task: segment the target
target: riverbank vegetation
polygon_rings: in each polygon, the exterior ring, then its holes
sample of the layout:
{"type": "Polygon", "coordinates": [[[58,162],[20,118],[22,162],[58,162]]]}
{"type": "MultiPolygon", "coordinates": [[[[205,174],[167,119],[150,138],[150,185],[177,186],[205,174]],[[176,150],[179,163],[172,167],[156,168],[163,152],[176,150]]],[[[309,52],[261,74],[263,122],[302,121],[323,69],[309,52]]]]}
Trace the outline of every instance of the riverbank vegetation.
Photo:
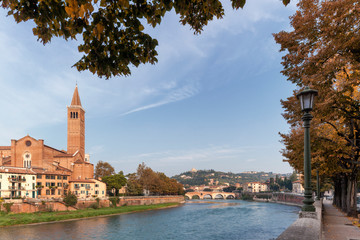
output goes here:
{"type": "Polygon", "coordinates": [[[65,211],[47,212],[25,213],[15,214],[11,213],[7,214],[3,212],[0,213],[0,227],[16,225],[46,222],[60,221],[73,219],[77,219],[108,215],[119,214],[151,210],[164,208],[176,206],[180,204],[178,203],[166,203],[162,204],[146,205],[126,206],[116,207],[101,208],[97,209],[91,208],[81,210],[73,211],[65,211]]]}
{"type": "Polygon", "coordinates": [[[113,196],[123,195],[130,196],[136,196],[151,195],[155,196],[166,195],[184,195],[183,185],[175,180],[168,177],[163,173],[154,171],[143,163],[138,166],[136,173],[132,173],[125,176],[121,170],[118,174],[115,174],[114,168],[108,163],[100,161],[96,166],[94,175],[103,179],[101,180],[106,183],[107,187],[107,191],[108,195],[113,196]],[[123,192],[119,193],[124,186],[126,186],[123,192]]]}

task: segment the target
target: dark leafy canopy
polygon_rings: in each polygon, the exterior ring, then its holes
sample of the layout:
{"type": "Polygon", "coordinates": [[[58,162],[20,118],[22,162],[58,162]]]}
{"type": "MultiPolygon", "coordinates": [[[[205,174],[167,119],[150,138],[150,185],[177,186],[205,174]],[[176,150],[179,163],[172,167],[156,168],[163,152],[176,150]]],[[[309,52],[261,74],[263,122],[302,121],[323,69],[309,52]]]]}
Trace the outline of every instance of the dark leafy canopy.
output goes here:
{"type": "MultiPolygon", "coordinates": [[[[76,39],[80,34],[83,42],[78,47],[78,51],[84,54],[74,66],[80,71],[87,70],[101,77],[109,78],[113,76],[130,75],[130,65],[137,66],[142,63],[148,63],[155,64],[157,61],[155,48],[158,44],[157,40],[145,33],[143,24],[147,23],[154,27],[160,24],[165,14],[173,9],[180,17],[180,22],[184,25],[188,24],[196,33],[200,33],[212,18],[222,18],[224,14],[223,6],[219,0],[154,0],[150,1],[142,0],[122,0],[116,1],[106,0],[0,0],[1,6],[8,10],[8,15],[12,15],[17,22],[33,20],[36,26],[33,28],[33,32],[43,44],[50,42],[53,36],[67,39],[76,39]]],[[[246,0],[231,0],[233,9],[243,8],[246,0]]],[[[284,0],[285,6],[290,0],[284,0]]]]}

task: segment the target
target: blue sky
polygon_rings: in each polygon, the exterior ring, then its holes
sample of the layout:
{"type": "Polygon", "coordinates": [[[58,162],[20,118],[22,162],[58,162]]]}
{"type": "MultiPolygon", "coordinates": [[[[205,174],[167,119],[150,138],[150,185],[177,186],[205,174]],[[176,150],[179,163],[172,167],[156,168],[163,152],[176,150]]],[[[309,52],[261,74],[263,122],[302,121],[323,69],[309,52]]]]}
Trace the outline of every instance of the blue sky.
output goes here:
{"type": "Polygon", "coordinates": [[[5,10],[0,10],[0,78],[1,94],[0,145],[10,145],[10,139],[18,139],[28,134],[37,139],[44,139],[47,145],[60,149],[66,149],[66,106],[70,104],[73,91],[77,81],[82,104],[86,111],[86,152],[91,154],[91,162],[95,164],[100,160],[109,162],[118,171],[122,170],[126,173],[135,172],[139,163],[144,162],[154,170],[163,172],[170,176],[195,168],[236,172],[249,171],[268,171],[284,173],[292,171],[288,164],[282,162],[280,138],[278,132],[288,132],[288,126],[281,116],[282,110],[279,100],[290,96],[295,88],[281,74],[281,53],[271,34],[290,29],[289,18],[296,10],[294,1],[285,8],[279,0],[247,1],[244,10],[232,10],[229,3],[224,1],[225,15],[223,19],[211,22],[201,35],[194,35],[188,26],[182,26],[174,12],[167,15],[160,26],[154,29],[147,26],[146,31],[159,40],[158,63],[154,65],[144,65],[133,69],[131,77],[118,77],[108,80],[100,79],[88,72],[77,72],[72,66],[81,56],[77,51],[77,42],[54,38],[51,43],[44,46],[32,36],[32,22],[16,24],[12,17],[6,17],[5,10]]]}

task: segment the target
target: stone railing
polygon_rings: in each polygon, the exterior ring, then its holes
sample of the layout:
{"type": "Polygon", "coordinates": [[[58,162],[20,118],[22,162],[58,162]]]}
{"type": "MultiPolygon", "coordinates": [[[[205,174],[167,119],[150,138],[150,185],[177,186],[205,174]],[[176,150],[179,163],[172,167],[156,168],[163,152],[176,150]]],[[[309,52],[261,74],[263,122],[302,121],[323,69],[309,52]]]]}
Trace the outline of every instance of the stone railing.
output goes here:
{"type": "Polygon", "coordinates": [[[300,212],[298,221],[297,220],[280,235],[276,240],[304,240],[302,239],[311,240],[317,240],[321,239],[322,231],[322,199],[319,201],[315,201],[314,205],[317,211],[313,213],[305,212],[300,212]]]}

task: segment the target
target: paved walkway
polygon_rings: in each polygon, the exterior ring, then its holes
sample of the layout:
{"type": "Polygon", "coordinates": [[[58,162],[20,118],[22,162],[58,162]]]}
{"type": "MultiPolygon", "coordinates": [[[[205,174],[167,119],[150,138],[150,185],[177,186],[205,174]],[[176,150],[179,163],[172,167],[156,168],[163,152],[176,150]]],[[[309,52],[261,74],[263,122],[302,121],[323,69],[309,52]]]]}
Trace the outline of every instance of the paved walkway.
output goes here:
{"type": "Polygon", "coordinates": [[[360,240],[360,228],[356,227],[352,225],[350,220],[346,216],[346,215],[341,212],[332,205],[332,201],[326,200],[324,198],[323,205],[323,225],[322,240],[360,240]]]}

